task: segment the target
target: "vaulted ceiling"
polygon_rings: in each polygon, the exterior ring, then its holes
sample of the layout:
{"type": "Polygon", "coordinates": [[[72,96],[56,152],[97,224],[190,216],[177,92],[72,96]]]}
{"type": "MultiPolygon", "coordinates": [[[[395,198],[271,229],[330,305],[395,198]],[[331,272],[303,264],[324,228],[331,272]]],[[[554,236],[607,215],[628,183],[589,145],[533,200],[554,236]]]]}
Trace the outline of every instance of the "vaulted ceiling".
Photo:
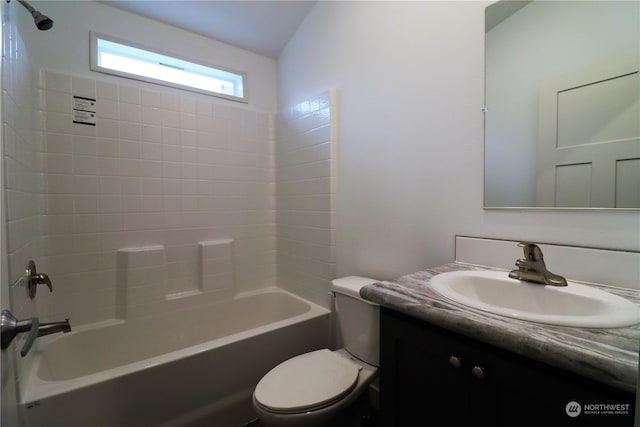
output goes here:
{"type": "Polygon", "coordinates": [[[275,1],[267,0],[259,1],[227,0],[215,1],[167,0],[152,1],[106,0],[102,2],[118,8],[144,16],[263,55],[272,58],[277,58],[285,45],[316,2],[309,0],[287,1],[275,1]]]}

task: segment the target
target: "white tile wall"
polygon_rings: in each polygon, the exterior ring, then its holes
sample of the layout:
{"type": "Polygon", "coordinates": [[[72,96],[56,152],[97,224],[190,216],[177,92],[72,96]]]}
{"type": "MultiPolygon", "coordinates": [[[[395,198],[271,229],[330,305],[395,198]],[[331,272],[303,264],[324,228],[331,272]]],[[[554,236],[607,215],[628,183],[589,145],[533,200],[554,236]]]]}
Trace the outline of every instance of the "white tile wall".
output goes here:
{"type": "MultiPolygon", "coordinates": [[[[176,95],[161,88],[156,91],[45,71],[43,77],[45,129],[39,140],[46,151],[41,156],[46,190],[42,204],[45,215],[44,265],[54,284],[54,294],[38,295],[38,312],[41,318],[70,317],[75,325],[119,316],[123,300],[117,290],[117,251],[124,248],[163,245],[166,256],[166,279],[164,295],[196,295],[201,288],[199,242],[234,238],[233,253],[236,270],[234,282],[238,292],[275,284],[275,230],[272,196],[273,164],[272,160],[273,122],[271,114],[190,95],[176,95]],[[72,123],[72,99],[74,95],[96,98],[97,122],[95,127],[72,123]]],[[[25,231],[33,229],[31,222],[22,226],[25,231]]],[[[17,240],[11,247],[26,244],[17,240]]]]}
{"type": "Polygon", "coordinates": [[[328,294],[331,279],[335,278],[335,192],[336,96],[333,90],[293,105],[279,113],[275,152],[277,246],[277,279],[279,285],[316,303],[327,307],[329,303],[328,294]]]}
{"type": "MultiPolygon", "coordinates": [[[[24,274],[28,260],[33,259],[41,271],[46,265],[43,258],[43,225],[45,180],[44,175],[44,106],[38,74],[34,69],[14,14],[23,11],[8,4],[3,6],[2,41],[2,126],[4,150],[3,167],[6,203],[6,235],[1,233],[7,244],[7,253],[0,256],[7,256],[9,284],[3,282],[1,286],[9,286],[8,298],[3,298],[3,309],[10,309],[17,318],[22,319],[37,316],[36,304],[27,297],[24,274]]],[[[26,338],[24,333],[14,340],[11,347],[14,351],[15,365],[10,355],[3,365],[3,377],[7,379],[3,384],[3,398],[9,402],[16,400],[13,378],[25,378],[25,373],[30,370],[31,358],[21,358],[18,354],[26,338]]],[[[38,296],[49,292],[45,288],[39,290],[38,296]]],[[[7,419],[11,420],[12,411],[8,410],[7,419]]]]}
{"type": "Polygon", "coordinates": [[[193,97],[43,71],[40,76],[29,69],[28,56],[18,56],[11,63],[13,80],[5,86],[5,128],[9,239],[14,306],[23,317],[37,315],[44,321],[70,317],[75,326],[111,318],[150,314],[171,304],[183,306],[266,286],[278,284],[326,307],[330,280],[335,276],[334,232],[335,202],[335,95],[328,92],[295,105],[278,115],[282,128],[274,151],[273,122],[271,114],[193,97]],[[40,292],[34,302],[27,301],[19,279],[26,261],[33,258],[54,283],[54,293],[40,292]],[[155,265],[156,279],[140,281],[141,269],[126,270],[133,248],[161,246],[164,266],[155,265]],[[96,97],[97,126],[72,124],[72,95],[96,97]],[[208,252],[224,241],[224,257],[208,252]],[[278,277],[276,282],[276,210],[277,206],[278,277]]]}
{"type": "MultiPolygon", "coordinates": [[[[11,301],[6,301],[6,308],[10,307],[17,318],[26,318],[35,316],[35,305],[27,297],[23,276],[28,260],[35,260],[38,268],[42,269],[45,265],[42,255],[43,251],[43,225],[45,180],[44,175],[44,126],[41,95],[38,73],[33,69],[28,52],[15,22],[7,18],[3,25],[3,80],[2,84],[4,160],[5,188],[6,192],[9,275],[11,286],[10,293],[11,301]]],[[[61,182],[53,182],[52,186],[53,190],[60,186],[61,182]]]]}

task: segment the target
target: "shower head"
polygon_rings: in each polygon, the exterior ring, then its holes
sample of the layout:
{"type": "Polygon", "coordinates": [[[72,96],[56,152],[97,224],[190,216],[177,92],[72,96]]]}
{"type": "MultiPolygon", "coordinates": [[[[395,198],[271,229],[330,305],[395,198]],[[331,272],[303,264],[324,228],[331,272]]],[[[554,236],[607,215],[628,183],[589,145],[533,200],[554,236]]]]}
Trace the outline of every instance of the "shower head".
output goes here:
{"type": "Polygon", "coordinates": [[[35,11],[32,15],[34,19],[35,24],[39,30],[45,31],[51,29],[54,25],[54,24],[53,20],[37,11],[35,11]]]}
{"type": "Polygon", "coordinates": [[[26,8],[31,14],[34,19],[34,22],[38,29],[44,31],[51,29],[54,25],[54,22],[50,18],[36,10],[31,6],[24,0],[18,0],[18,2],[26,8]]]}

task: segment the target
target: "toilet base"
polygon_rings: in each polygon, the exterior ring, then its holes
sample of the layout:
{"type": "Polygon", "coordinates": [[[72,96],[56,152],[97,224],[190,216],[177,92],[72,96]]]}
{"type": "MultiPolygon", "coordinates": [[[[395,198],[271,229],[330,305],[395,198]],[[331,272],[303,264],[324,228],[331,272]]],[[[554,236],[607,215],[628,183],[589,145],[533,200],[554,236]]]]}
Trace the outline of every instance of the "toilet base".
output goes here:
{"type": "Polygon", "coordinates": [[[282,416],[278,414],[268,413],[260,413],[258,417],[259,422],[257,426],[274,427],[371,427],[374,425],[371,420],[373,416],[372,410],[368,393],[363,393],[356,401],[344,410],[338,413],[329,413],[309,418],[309,414],[293,415],[295,416],[288,415],[282,416]]]}

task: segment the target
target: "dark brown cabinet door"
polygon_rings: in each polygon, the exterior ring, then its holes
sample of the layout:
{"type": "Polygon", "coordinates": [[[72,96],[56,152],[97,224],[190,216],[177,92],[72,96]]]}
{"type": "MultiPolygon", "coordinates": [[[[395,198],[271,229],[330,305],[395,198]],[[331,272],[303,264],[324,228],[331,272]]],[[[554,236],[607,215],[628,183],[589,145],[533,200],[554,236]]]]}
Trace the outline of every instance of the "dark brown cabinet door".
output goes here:
{"type": "Polygon", "coordinates": [[[381,355],[380,380],[381,406],[380,417],[382,426],[484,426],[488,427],[564,425],[579,426],[633,426],[635,395],[619,390],[497,348],[390,310],[383,308],[381,318],[381,355]],[[619,411],[628,408],[628,415],[605,413],[616,404],[619,411]],[[578,409],[583,412],[572,418],[578,409]],[[589,404],[592,410],[585,414],[589,404]]]}

